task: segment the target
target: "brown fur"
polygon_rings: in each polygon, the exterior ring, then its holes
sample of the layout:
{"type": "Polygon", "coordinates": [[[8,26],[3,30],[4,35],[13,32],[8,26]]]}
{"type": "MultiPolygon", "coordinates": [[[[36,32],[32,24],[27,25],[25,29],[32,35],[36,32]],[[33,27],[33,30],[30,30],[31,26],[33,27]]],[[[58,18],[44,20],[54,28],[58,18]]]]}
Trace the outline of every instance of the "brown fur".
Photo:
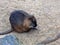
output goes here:
{"type": "MultiPolygon", "coordinates": [[[[15,26],[14,24],[14,28],[16,32],[20,33],[24,32],[29,31],[29,26],[31,22],[32,21],[28,19],[31,17],[26,17],[22,25],[20,26],[21,25],[17,25],[15,26]]],[[[34,19],[36,19],[32,16],[31,18],[34,19]]]]}
{"type": "Polygon", "coordinates": [[[36,19],[34,16],[32,16],[25,12],[20,10],[15,10],[17,11],[13,11],[10,16],[9,20],[11,25],[12,30],[10,31],[5,32],[1,33],[0,34],[1,35],[9,33],[13,31],[20,33],[24,32],[28,32],[31,28],[30,27],[31,24],[33,27],[33,28],[37,26],[36,19]]]}

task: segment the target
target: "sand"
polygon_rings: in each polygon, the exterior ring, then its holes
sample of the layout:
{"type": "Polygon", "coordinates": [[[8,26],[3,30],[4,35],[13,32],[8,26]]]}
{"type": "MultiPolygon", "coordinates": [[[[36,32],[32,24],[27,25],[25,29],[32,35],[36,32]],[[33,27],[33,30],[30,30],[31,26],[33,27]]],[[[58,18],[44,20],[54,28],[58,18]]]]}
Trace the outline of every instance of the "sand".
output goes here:
{"type": "MultiPolygon", "coordinates": [[[[54,38],[59,32],[60,34],[60,0],[0,0],[0,32],[4,32],[11,29],[11,27],[9,21],[9,17],[11,12],[15,10],[23,10],[30,14],[35,16],[36,17],[38,26],[37,27],[38,30],[33,30],[27,33],[20,33],[20,34],[12,32],[12,34],[16,35],[18,37],[16,38],[20,38],[19,39],[23,44],[24,45],[36,45],[47,38],[47,37],[54,38]]],[[[60,40],[57,40],[57,41],[47,44],[48,45],[60,45],[60,40]]]]}

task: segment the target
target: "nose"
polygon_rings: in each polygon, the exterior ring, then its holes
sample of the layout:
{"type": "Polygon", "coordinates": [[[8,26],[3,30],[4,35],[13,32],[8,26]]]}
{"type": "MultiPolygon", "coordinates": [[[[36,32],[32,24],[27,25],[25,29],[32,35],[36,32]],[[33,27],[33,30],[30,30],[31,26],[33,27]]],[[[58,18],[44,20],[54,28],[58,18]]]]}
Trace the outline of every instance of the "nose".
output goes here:
{"type": "Polygon", "coordinates": [[[32,26],[36,27],[37,26],[37,22],[35,21],[34,20],[34,25],[32,26]]]}
{"type": "Polygon", "coordinates": [[[36,27],[37,25],[38,24],[34,24],[33,27],[36,27]]]}
{"type": "Polygon", "coordinates": [[[35,21],[33,21],[30,25],[29,27],[31,28],[35,28],[37,26],[37,22],[35,21]]]}
{"type": "Polygon", "coordinates": [[[35,28],[37,25],[38,24],[35,24],[35,28]]]}

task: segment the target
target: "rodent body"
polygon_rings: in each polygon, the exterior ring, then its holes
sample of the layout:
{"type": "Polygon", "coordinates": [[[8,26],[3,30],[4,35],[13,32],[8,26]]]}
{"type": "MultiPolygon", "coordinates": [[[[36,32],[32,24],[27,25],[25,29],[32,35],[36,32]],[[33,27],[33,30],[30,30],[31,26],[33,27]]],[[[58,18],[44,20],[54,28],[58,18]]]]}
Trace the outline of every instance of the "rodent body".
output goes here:
{"type": "Polygon", "coordinates": [[[29,31],[31,29],[36,27],[37,25],[36,18],[34,16],[30,15],[24,11],[20,10],[16,10],[12,12],[9,19],[11,26],[12,30],[7,32],[1,33],[0,32],[0,36],[2,34],[6,34],[13,31],[20,33],[29,31]]]}

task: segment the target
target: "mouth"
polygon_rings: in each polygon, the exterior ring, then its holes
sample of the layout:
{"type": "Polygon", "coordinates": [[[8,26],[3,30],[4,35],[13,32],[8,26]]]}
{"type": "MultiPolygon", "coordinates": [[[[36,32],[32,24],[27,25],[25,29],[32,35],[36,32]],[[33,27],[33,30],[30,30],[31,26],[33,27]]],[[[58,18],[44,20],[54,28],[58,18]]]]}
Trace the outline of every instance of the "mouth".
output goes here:
{"type": "Polygon", "coordinates": [[[34,24],[33,24],[28,27],[30,28],[36,28],[38,26],[34,24]]]}
{"type": "Polygon", "coordinates": [[[35,27],[31,28],[29,29],[31,30],[37,30],[37,28],[35,27]]]}
{"type": "Polygon", "coordinates": [[[29,26],[29,28],[34,28],[34,26],[29,26]]]}

